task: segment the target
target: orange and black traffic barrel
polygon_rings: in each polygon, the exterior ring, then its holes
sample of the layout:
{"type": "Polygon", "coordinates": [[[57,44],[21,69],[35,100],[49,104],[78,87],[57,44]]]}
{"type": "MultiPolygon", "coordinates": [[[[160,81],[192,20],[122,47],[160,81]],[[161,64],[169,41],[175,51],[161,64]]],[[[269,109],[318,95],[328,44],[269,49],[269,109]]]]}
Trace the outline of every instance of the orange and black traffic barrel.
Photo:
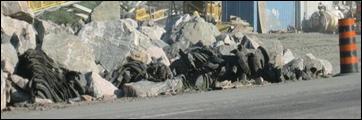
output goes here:
{"type": "Polygon", "coordinates": [[[354,28],[355,20],[354,18],[347,18],[343,19],[339,19],[338,23],[339,29],[339,38],[340,58],[340,73],[349,73],[358,72],[358,61],[357,52],[356,37],[356,33],[354,28]]]}

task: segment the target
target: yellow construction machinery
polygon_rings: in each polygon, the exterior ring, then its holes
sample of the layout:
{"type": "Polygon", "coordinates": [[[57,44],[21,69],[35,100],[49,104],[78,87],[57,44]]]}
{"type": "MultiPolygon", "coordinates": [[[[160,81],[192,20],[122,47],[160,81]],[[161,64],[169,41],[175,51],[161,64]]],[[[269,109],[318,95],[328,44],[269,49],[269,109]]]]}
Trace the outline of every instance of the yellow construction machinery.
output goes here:
{"type": "Polygon", "coordinates": [[[167,9],[161,9],[156,11],[155,8],[151,8],[148,10],[144,7],[139,7],[141,8],[136,8],[135,13],[134,12],[135,16],[135,18],[134,19],[138,21],[143,21],[150,20],[157,21],[163,19],[167,17],[167,9]]]}
{"type": "Polygon", "coordinates": [[[157,21],[163,19],[167,17],[167,9],[158,9],[157,11],[155,7],[146,5],[147,2],[145,1],[122,1],[120,2],[121,8],[127,13],[123,13],[123,14],[127,14],[126,16],[134,19],[137,21],[141,21],[152,20],[157,21]]]}
{"type": "Polygon", "coordinates": [[[222,10],[221,3],[220,1],[184,1],[183,4],[183,13],[192,14],[196,11],[200,14],[201,17],[206,18],[204,19],[210,22],[214,22],[217,23],[221,21],[221,14],[222,10]]]}

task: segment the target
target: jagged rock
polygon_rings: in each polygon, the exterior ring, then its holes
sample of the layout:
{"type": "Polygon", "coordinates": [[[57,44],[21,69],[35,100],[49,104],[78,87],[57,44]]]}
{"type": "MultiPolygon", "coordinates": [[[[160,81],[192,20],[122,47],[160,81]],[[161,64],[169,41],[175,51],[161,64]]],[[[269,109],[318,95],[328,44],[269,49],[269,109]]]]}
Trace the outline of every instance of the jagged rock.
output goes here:
{"type": "Polygon", "coordinates": [[[317,58],[312,54],[310,53],[308,53],[303,56],[305,66],[306,66],[307,71],[310,71],[313,77],[316,77],[321,76],[325,77],[331,74],[332,74],[332,68],[333,70],[331,63],[329,61],[317,58]]]}
{"type": "Polygon", "coordinates": [[[220,33],[217,28],[213,24],[206,22],[203,18],[199,17],[193,17],[192,19],[185,22],[182,22],[177,25],[175,29],[173,29],[170,33],[166,33],[170,36],[165,35],[168,37],[162,38],[166,41],[168,41],[168,43],[174,43],[180,41],[189,41],[193,44],[195,44],[201,41],[201,43],[207,46],[211,45],[216,41],[215,37],[219,35],[220,33]]]}
{"type": "Polygon", "coordinates": [[[220,33],[216,27],[212,24],[207,22],[203,19],[199,17],[192,16],[191,18],[184,20],[185,16],[180,19],[179,18],[180,23],[174,23],[174,25],[177,24],[177,26],[176,26],[170,30],[166,29],[167,33],[166,32],[162,38],[163,41],[165,41],[170,44],[170,46],[163,49],[166,51],[167,55],[170,60],[173,59],[178,56],[177,54],[179,50],[179,49],[184,50],[190,47],[195,44],[202,44],[206,46],[210,46],[214,44],[216,42],[216,38],[215,37],[220,35],[220,33]]]}
{"type": "Polygon", "coordinates": [[[87,89],[91,91],[91,95],[96,98],[99,98],[105,96],[111,96],[116,95],[117,89],[113,84],[108,81],[104,79],[96,73],[93,73],[91,72],[86,74],[86,78],[88,82],[87,83],[87,89]]]}
{"type": "Polygon", "coordinates": [[[7,35],[12,37],[11,38],[10,41],[11,43],[15,48],[19,54],[23,54],[27,49],[35,49],[36,47],[36,38],[35,38],[37,33],[31,24],[26,23],[26,22],[10,18],[11,17],[3,16],[1,13],[1,24],[2,32],[7,35]]]}
{"type": "Polygon", "coordinates": [[[262,43],[259,45],[261,46],[266,49],[266,50],[268,53],[269,59],[269,63],[273,64],[276,68],[282,68],[283,64],[283,50],[284,50],[283,46],[280,41],[272,39],[267,39],[269,40],[261,40],[262,43]]]}
{"type": "Polygon", "coordinates": [[[156,47],[150,47],[150,48],[146,50],[149,57],[147,64],[151,62],[151,58],[153,57],[157,59],[160,58],[162,59],[161,62],[162,63],[166,65],[167,66],[171,65],[170,64],[170,62],[162,48],[156,47]]]}
{"type": "Polygon", "coordinates": [[[33,26],[37,32],[37,48],[42,48],[42,45],[44,40],[44,36],[45,36],[52,33],[52,34],[65,33],[71,34],[75,34],[74,31],[73,31],[67,27],[59,25],[53,22],[48,20],[49,21],[45,20],[35,19],[33,26]]]}
{"type": "Polygon", "coordinates": [[[83,42],[90,44],[93,49],[93,53],[95,57],[96,62],[101,64],[108,72],[111,72],[120,66],[124,62],[126,58],[130,53],[131,49],[136,51],[139,50],[145,50],[150,47],[154,46],[150,38],[149,38],[143,34],[136,30],[137,24],[134,20],[130,19],[123,19],[121,20],[108,21],[100,22],[92,22],[84,26],[82,30],[78,34],[83,42]]]}
{"type": "Polygon", "coordinates": [[[164,49],[167,55],[167,56],[170,60],[176,58],[178,55],[179,49],[184,50],[190,47],[192,43],[189,41],[181,41],[177,42],[165,48],[164,49]]]}
{"type": "Polygon", "coordinates": [[[129,55],[132,45],[133,47],[134,41],[132,41],[138,37],[134,31],[136,31],[137,24],[132,23],[135,21],[128,19],[123,20],[107,21],[97,22],[93,22],[86,24],[78,34],[83,42],[90,44],[93,49],[93,52],[95,56],[95,60],[101,64],[108,72],[110,72],[119,67],[128,55],[129,55]]]}
{"type": "Polygon", "coordinates": [[[147,36],[152,40],[154,41],[155,40],[161,40],[162,35],[166,32],[164,28],[157,26],[159,25],[154,25],[152,26],[140,26],[139,31],[147,36]]]}
{"type": "Polygon", "coordinates": [[[293,54],[290,49],[284,49],[283,52],[283,65],[288,63],[294,59],[295,58],[293,54]]]}
{"type": "Polygon", "coordinates": [[[307,70],[312,72],[315,75],[317,75],[322,72],[323,68],[323,66],[321,62],[321,61],[312,54],[310,53],[308,53],[303,56],[304,62],[305,65],[307,70]]]}
{"type": "Polygon", "coordinates": [[[28,79],[22,77],[15,74],[14,74],[10,76],[10,80],[18,87],[24,90],[25,90],[29,81],[28,79]]]}
{"type": "Polygon", "coordinates": [[[321,59],[320,60],[323,66],[324,71],[323,74],[325,76],[332,75],[333,68],[332,64],[327,60],[321,59]]]}
{"type": "Polygon", "coordinates": [[[298,70],[303,71],[305,67],[304,62],[305,61],[301,58],[296,58],[294,59],[285,65],[286,66],[292,67],[290,68],[292,69],[294,69],[298,70]]]}
{"type": "Polygon", "coordinates": [[[244,36],[241,41],[241,44],[245,46],[246,48],[251,49],[256,49],[262,44],[263,44],[257,37],[253,36],[244,36]]]}
{"type": "Polygon", "coordinates": [[[296,58],[294,59],[283,66],[282,71],[282,75],[283,75],[282,77],[286,80],[298,80],[303,79],[305,80],[310,79],[310,75],[309,77],[305,71],[304,60],[301,58],[296,58]]]}
{"type": "Polygon", "coordinates": [[[232,45],[236,44],[233,37],[231,35],[227,34],[221,34],[215,38],[217,39],[215,40],[219,41],[223,41],[224,44],[228,45],[232,45]]]}
{"type": "Polygon", "coordinates": [[[182,90],[183,86],[182,79],[184,78],[178,77],[174,77],[176,78],[165,80],[167,81],[161,82],[154,82],[146,80],[142,80],[137,82],[127,83],[124,85],[123,90],[125,92],[125,96],[138,97],[148,97],[157,96],[161,94],[173,94],[182,90]]]}
{"type": "Polygon", "coordinates": [[[1,110],[3,110],[6,106],[7,101],[6,103],[6,96],[7,98],[5,89],[6,83],[6,82],[5,78],[3,74],[4,74],[2,70],[1,71],[1,110]]]}
{"type": "Polygon", "coordinates": [[[4,68],[4,72],[13,73],[18,62],[18,58],[15,48],[9,43],[4,43],[6,44],[1,44],[1,60],[3,63],[2,62],[4,68]]]}
{"type": "Polygon", "coordinates": [[[2,1],[1,4],[1,13],[7,16],[10,16],[17,19],[26,21],[27,22],[31,24],[33,21],[34,15],[29,7],[27,3],[27,1],[2,1]]]}
{"type": "Polygon", "coordinates": [[[52,33],[68,32],[69,33],[74,34],[74,32],[66,27],[64,26],[59,25],[51,21],[47,20],[37,20],[39,19],[35,20],[40,23],[39,24],[40,26],[41,24],[44,29],[44,31],[40,33],[38,31],[38,34],[42,34],[46,35],[52,33]]]}
{"type": "Polygon", "coordinates": [[[81,41],[80,41],[78,37],[68,33],[64,32],[60,32],[58,33],[50,33],[46,35],[45,35],[43,43],[42,48],[47,55],[54,60],[63,67],[73,71],[77,71],[83,73],[93,71],[97,72],[98,71],[97,67],[95,63],[95,60],[92,49],[86,44],[81,41]]]}
{"type": "Polygon", "coordinates": [[[118,1],[104,1],[95,8],[93,10],[91,14],[91,20],[94,21],[105,21],[118,20],[120,19],[121,11],[120,2],[118,1]]]}

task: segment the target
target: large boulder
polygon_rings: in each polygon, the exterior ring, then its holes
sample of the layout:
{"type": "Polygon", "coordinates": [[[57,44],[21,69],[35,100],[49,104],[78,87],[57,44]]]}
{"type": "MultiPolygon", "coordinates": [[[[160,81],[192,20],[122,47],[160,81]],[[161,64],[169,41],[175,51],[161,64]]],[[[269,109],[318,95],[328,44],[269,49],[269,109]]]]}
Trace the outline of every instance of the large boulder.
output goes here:
{"type": "Polygon", "coordinates": [[[107,21],[118,20],[120,19],[121,11],[120,2],[118,1],[104,1],[95,8],[93,10],[91,16],[91,20],[94,21],[107,21]]]}
{"type": "Polygon", "coordinates": [[[6,44],[1,44],[1,60],[3,63],[1,64],[4,64],[4,71],[9,73],[13,73],[18,62],[18,58],[15,48],[9,43],[4,43],[6,44]]]}
{"type": "Polygon", "coordinates": [[[58,33],[50,33],[46,35],[45,35],[42,47],[42,49],[46,54],[60,65],[63,67],[73,71],[77,71],[83,73],[89,72],[92,71],[98,71],[97,66],[95,63],[95,60],[92,49],[86,44],[81,41],[80,41],[78,37],[68,33],[64,32],[60,32],[58,33]]]}
{"type": "MultiPolygon", "coordinates": [[[[283,46],[280,41],[273,39],[259,39],[255,36],[251,35],[244,35],[244,36],[241,34],[237,36],[243,36],[241,43],[244,47],[250,49],[254,49],[254,50],[260,47],[264,49],[266,53],[262,53],[267,55],[263,55],[269,59],[269,63],[273,65],[276,68],[281,69],[284,64],[283,57],[283,50],[284,50],[283,46]]],[[[237,38],[233,37],[235,38],[233,39],[239,39],[237,38]]]]}
{"type": "Polygon", "coordinates": [[[37,43],[36,47],[38,48],[42,48],[42,45],[44,40],[44,36],[50,34],[50,33],[55,34],[62,32],[66,32],[70,34],[74,34],[74,32],[67,28],[63,26],[61,26],[51,21],[42,20],[38,19],[35,19],[33,25],[38,34],[37,35],[37,43]]]}
{"type": "Polygon", "coordinates": [[[108,81],[104,79],[96,73],[93,73],[91,72],[86,74],[87,84],[86,89],[90,90],[91,95],[93,95],[93,97],[100,98],[104,96],[116,96],[117,94],[117,90],[118,90],[113,84],[108,81]]]}
{"type": "Polygon", "coordinates": [[[36,36],[37,32],[35,30],[32,25],[26,22],[10,18],[1,14],[1,28],[3,33],[7,35],[12,37],[10,41],[13,45],[19,54],[23,54],[26,50],[31,49],[35,49],[36,47],[36,36]]]}
{"type": "Polygon", "coordinates": [[[316,77],[323,76],[321,77],[326,77],[332,74],[332,70],[333,68],[330,62],[329,61],[317,58],[312,54],[310,53],[308,53],[303,56],[304,62],[305,65],[307,70],[311,76],[316,77]]]}
{"type": "Polygon", "coordinates": [[[96,62],[101,64],[109,73],[121,65],[130,51],[131,39],[131,34],[134,27],[133,26],[129,26],[124,22],[117,20],[112,21],[104,22],[92,22],[84,26],[82,30],[78,34],[83,42],[88,43],[92,47],[96,62]]]}
{"type": "Polygon", "coordinates": [[[315,69],[312,71],[318,72],[316,71],[321,71],[323,69],[323,65],[322,64],[319,60],[319,59],[315,57],[312,53],[308,53],[306,54],[303,56],[302,56],[305,61],[304,63],[306,67],[308,70],[313,69],[315,69]]]}
{"type": "Polygon", "coordinates": [[[268,53],[269,59],[269,63],[273,64],[276,68],[282,68],[283,64],[283,50],[284,50],[283,46],[279,40],[271,39],[267,39],[269,40],[261,40],[262,43],[259,45],[264,48],[265,48],[268,53]]]}
{"type": "Polygon", "coordinates": [[[33,21],[34,15],[29,7],[27,3],[27,1],[2,1],[1,4],[1,13],[7,16],[10,16],[17,19],[27,21],[28,23],[32,23],[33,21]]]}
{"type": "Polygon", "coordinates": [[[183,88],[183,84],[182,82],[183,78],[179,76],[180,77],[176,77],[173,79],[167,79],[166,81],[160,82],[154,82],[146,80],[142,80],[137,82],[127,83],[124,85],[123,89],[125,96],[136,97],[148,97],[157,96],[163,94],[174,94],[177,92],[181,91],[183,88]]]}
{"type": "Polygon", "coordinates": [[[307,79],[309,79],[304,76],[303,75],[305,70],[304,61],[302,58],[296,58],[292,60],[283,66],[282,71],[282,75],[283,75],[282,77],[286,80],[292,80],[307,79]]]}
{"type": "Polygon", "coordinates": [[[169,42],[167,43],[172,43],[180,41],[189,41],[193,44],[195,44],[199,42],[200,40],[204,45],[208,46],[211,45],[216,41],[215,37],[219,35],[220,35],[220,33],[216,27],[216,26],[210,23],[206,22],[203,18],[199,17],[193,17],[192,19],[185,22],[182,22],[177,25],[177,27],[170,32],[168,38],[167,35],[164,39],[169,42]]]}
{"type": "Polygon", "coordinates": [[[135,20],[129,19],[123,19],[121,20],[108,21],[96,22],[92,22],[84,26],[82,30],[78,34],[83,42],[88,43],[93,49],[93,53],[95,57],[96,62],[101,64],[109,73],[122,65],[122,64],[130,53],[131,50],[145,50],[153,45],[150,39],[146,36],[138,31],[137,30],[137,24],[135,20]]]}
{"type": "Polygon", "coordinates": [[[321,62],[323,66],[324,71],[323,72],[323,76],[329,76],[333,74],[332,72],[333,70],[333,66],[332,65],[328,60],[320,59],[321,62]]]}

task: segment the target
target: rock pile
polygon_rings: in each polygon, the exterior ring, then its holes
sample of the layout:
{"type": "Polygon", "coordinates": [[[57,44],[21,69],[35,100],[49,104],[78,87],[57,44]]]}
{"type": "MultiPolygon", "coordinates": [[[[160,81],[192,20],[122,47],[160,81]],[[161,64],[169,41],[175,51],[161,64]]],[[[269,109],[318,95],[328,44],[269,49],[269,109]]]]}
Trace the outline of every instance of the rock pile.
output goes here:
{"type": "MultiPolygon", "coordinates": [[[[126,96],[144,97],[168,94],[172,95],[186,90],[210,90],[240,86],[239,84],[246,83],[264,84],[266,82],[280,82],[284,80],[306,80],[331,76],[332,66],[328,61],[317,58],[311,54],[307,54],[301,57],[294,57],[292,51],[285,49],[278,40],[261,40],[251,35],[245,35],[239,31],[220,33],[214,24],[206,22],[202,17],[185,15],[168,22],[165,28],[160,27],[152,21],[147,21],[141,24],[132,19],[116,19],[113,13],[103,15],[106,3],[102,3],[93,13],[91,22],[87,23],[78,32],[74,32],[64,27],[51,22],[34,18],[32,22],[14,17],[12,12],[8,11],[1,14],[1,109],[3,110],[8,103],[15,105],[19,103],[45,103],[66,102],[70,103],[81,100],[88,101],[126,96]]],[[[9,5],[2,2],[2,12],[4,7],[9,5]]]]}

